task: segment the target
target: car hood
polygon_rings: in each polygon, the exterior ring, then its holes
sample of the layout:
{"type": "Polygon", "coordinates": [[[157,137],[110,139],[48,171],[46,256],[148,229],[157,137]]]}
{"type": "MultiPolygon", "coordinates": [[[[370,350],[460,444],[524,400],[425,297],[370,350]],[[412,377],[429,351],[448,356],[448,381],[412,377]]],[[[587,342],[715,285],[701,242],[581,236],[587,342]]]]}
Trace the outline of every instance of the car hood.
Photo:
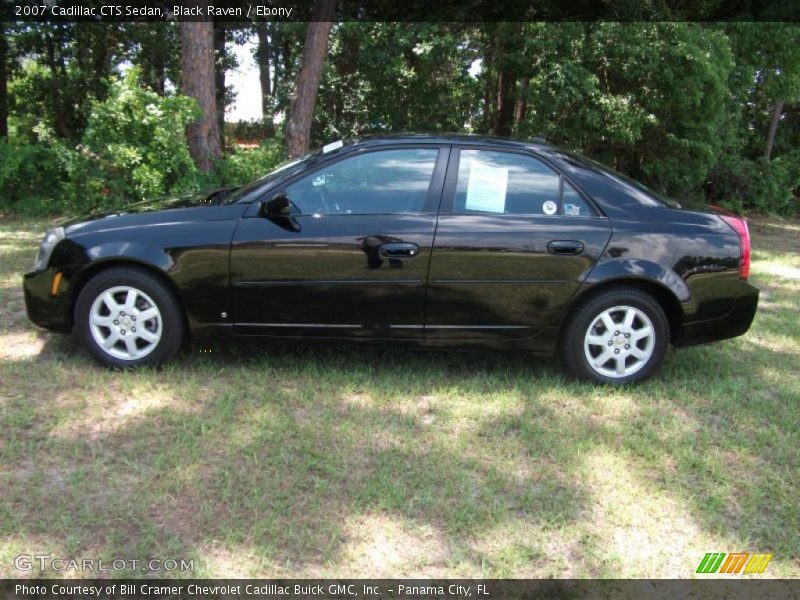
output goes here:
{"type": "Polygon", "coordinates": [[[219,218],[213,208],[221,208],[220,203],[229,192],[236,188],[219,188],[178,196],[167,196],[132,203],[120,209],[98,210],[70,220],[62,224],[67,234],[75,234],[84,231],[146,225],[177,220],[193,221],[204,220],[215,220],[219,218]]]}

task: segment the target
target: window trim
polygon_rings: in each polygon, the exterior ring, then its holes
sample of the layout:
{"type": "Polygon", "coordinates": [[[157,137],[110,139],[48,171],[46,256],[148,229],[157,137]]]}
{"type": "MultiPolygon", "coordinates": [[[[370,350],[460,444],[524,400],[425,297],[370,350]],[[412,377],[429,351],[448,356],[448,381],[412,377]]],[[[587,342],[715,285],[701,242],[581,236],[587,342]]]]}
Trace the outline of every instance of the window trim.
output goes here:
{"type": "MultiPolygon", "coordinates": [[[[338,163],[367,154],[398,150],[437,150],[437,154],[426,197],[421,211],[413,212],[347,213],[316,213],[323,217],[351,216],[424,216],[429,215],[436,216],[441,202],[443,185],[451,152],[451,145],[439,143],[417,143],[409,142],[382,146],[364,147],[356,148],[349,152],[338,154],[309,170],[304,170],[291,176],[268,189],[253,201],[254,210],[248,210],[246,216],[256,216],[258,212],[258,206],[278,194],[285,193],[287,187],[306,177],[312,177],[317,173],[338,163]]],[[[309,213],[301,213],[293,216],[297,218],[314,216],[309,213]]]]}
{"type": "Polygon", "coordinates": [[[598,218],[607,218],[585,191],[552,162],[545,157],[533,151],[510,149],[498,146],[471,144],[453,145],[450,155],[439,214],[444,215],[502,218],[517,218],[521,217],[536,218],[564,218],[575,219],[598,218]],[[510,154],[531,158],[538,160],[553,171],[559,178],[558,210],[553,216],[541,213],[521,213],[459,212],[455,211],[455,200],[461,156],[462,150],[472,150],[510,154]],[[587,216],[562,214],[563,196],[563,185],[565,181],[579,194],[593,213],[587,216]]]}

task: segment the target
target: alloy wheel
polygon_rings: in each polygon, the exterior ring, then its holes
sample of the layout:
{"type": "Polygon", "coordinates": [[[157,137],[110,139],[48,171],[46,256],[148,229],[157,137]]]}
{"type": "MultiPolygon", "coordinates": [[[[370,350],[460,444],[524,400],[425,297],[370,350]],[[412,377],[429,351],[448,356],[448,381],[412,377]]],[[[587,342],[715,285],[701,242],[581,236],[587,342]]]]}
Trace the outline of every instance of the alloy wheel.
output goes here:
{"type": "Polygon", "coordinates": [[[653,355],[655,344],[655,329],[651,320],[642,310],[631,306],[619,305],[604,310],[592,320],[584,336],[584,353],[590,367],[596,372],[606,377],[616,379],[630,376],[644,367],[653,355]]]}
{"type": "Polygon", "coordinates": [[[149,295],[134,287],[128,286],[115,286],[104,291],[97,296],[89,310],[89,322],[91,334],[98,347],[111,356],[121,360],[131,361],[143,358],[151,353],[159,344],[163,330],[163,320],[159,308],[149,295]]]}

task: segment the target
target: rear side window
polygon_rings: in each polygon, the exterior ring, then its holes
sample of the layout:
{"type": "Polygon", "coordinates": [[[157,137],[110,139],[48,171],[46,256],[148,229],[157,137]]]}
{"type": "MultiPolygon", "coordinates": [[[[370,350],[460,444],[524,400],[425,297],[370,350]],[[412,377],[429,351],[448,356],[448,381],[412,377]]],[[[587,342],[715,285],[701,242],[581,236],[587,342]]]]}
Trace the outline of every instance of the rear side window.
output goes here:
{"type": "Polygon", "coordinates": [[[566,181],[563,181],[561,214],[567,216],[593,216],[594,212],[586,201],[575,189],[575,188],[566,181]]]}
{"type": "Polygon", "coordinates": [[[439,150],[432,148],[375,151],[350,157],[318,170],[288,186],[286,191],[291,201],[302,214],[390,214],[422,212],[427,198],[439,150]]]}
{"type": "Polygon", "coordinates": [[[454,209],[456,213],[532,214],[553,215],[558,214],[560,202],[560,175],[538,159],[525,155],[504,152],[481,150],[461,150],[454,209]]]}

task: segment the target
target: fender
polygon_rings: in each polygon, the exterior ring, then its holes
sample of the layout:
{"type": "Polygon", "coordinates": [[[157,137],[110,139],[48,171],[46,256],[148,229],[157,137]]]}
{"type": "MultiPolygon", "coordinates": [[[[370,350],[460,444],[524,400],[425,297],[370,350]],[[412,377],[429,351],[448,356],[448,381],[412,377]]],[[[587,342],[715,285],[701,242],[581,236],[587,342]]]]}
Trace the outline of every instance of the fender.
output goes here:
{"type": "Polygon", "coordinates": [[[95,271],[97,267],[101,267],[106,263],[116,260],[123,260],[130,263],[139,263],[144,266],[156,269],[168,275],[170,270],[174,267],[174,259],[162,249],[144,244],[140,242],[123,242],[115,240],[110,240],[92,245],[84,245],[75,240],[65,239],[55,249],[50,261],[50,268],[62,271],[66,280],[73,283],[79,281],[87,270],[95,271]]]}
{"type": "Polygon", "coordinates": [[[132,262],[139,262],[146,266],[155,267],[167,274],[175,265],[173,258],[162,249],[137,242],[131,242],[109,241],[86,249],[88,261],[93,264],[100,264],[109,260],[122,259],[132,262]]]}
{"type": "Polygon", "coordinates": [[[627,278],[647,280],[658,283],[670,290],[681,303],[691,302],[691,293],[686,283],[677,273],[658,264],[647,260],[627,258],[616,258],[597,263],[582,280],[583,283],[594,285],[615,279],[627,278]]]}

